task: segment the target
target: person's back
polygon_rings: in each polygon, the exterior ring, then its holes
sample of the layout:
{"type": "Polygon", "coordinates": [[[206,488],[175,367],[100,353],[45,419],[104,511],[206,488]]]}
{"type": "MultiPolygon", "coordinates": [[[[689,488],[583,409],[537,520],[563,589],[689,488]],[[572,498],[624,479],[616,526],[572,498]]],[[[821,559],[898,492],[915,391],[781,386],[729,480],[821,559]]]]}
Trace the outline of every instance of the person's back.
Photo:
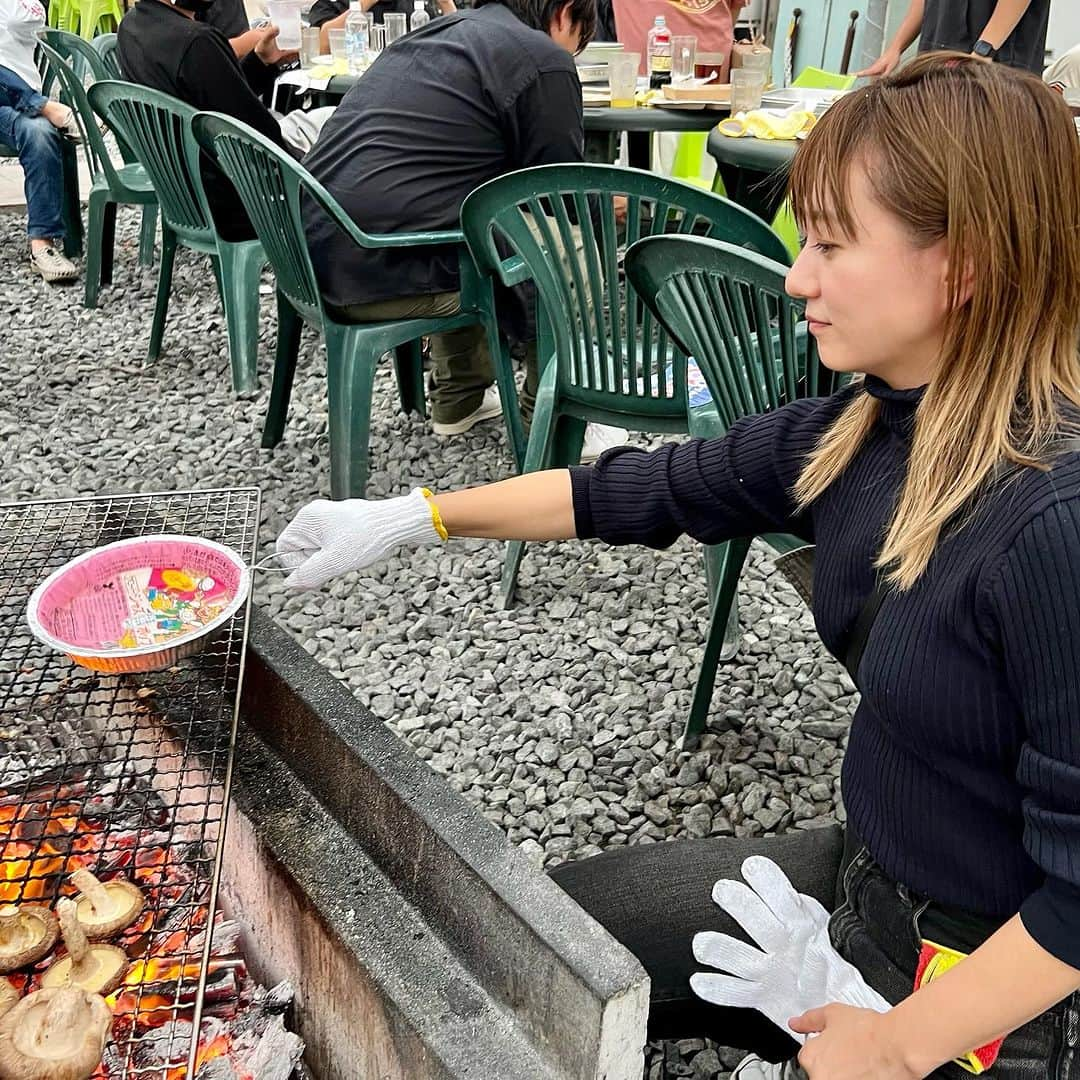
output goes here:
{"type": "MultiPolygon", "coordinates": [[[[223,112],[246,123],[276,143],[283,146],[281,130],[275,117],[261,102],[256,92],[273,83],[275,68],[254,52],[238,62],[228,39],[216,28],[195,20],[191,15],[210,9],[206,0],[183,0],[177,7],[160,0],[140,0],[119,24],[117,45],[120,68],[126,80],[166,93],[198,109],[223,112]]],[[[254,234],[237,193],[214,165],[206,160],[202,168],[203,181],[216,225],[227,240],[241,240],[254,234]]],[[[266,46],[257,47],[271,62],[278,52],[271,36],[266,46]]]]}
{"type": "MultiPolygon", "coordinates": [[[[330,119],[304,163],[362,228],[371,233],[457,229],[462,201],[476,186],[506,172],[537,164],[580,161],[583,155],[581,90],[572,56],[546,33],[528,27],[499,2],[442,17],[384,51],[330,119]]],[[[458,288],[456,255],[451,251],[359,250],[315,207],[308,208],[307,227],[313,261],[327,299],[338,308],[391,298],[446,292],[458,288]]]]}

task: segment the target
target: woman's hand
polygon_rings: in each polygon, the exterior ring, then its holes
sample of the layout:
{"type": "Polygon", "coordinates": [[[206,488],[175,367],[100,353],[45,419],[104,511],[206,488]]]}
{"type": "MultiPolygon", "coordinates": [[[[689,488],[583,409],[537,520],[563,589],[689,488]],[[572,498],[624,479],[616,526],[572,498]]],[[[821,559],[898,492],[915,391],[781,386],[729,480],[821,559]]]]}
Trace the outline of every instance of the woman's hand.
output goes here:
{"type": "Polygon", "coordinates": [[[809,1036],[797,1058],[811,1080],[919,1080],[923,1074],[913,1070],[907,1063],[904,1047],[899,1045],[889,1014],[838,1004],[831,1004],[805,1013],[789,1021],[792,1030],[809,1036]]]}
{"type": "Polygon", "coordinates": [[[856,77],[878,77],[887,75],[900,63],[901,53],[890,48],[885,51],[876,61],[867,68],[856,73],[856,77]]]}

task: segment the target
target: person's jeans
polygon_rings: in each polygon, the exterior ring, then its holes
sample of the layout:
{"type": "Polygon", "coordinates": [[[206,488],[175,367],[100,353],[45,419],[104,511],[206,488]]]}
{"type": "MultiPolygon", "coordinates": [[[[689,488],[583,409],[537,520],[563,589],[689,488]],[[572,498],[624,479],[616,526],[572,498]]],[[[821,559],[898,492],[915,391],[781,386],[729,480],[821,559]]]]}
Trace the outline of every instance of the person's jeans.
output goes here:
{"type": "MultiPolygon", "coordinates": [[[[744,1048],[774,1062],[793,1058],[797,1044],[756,1011],[719,1007],[696,998],[689,987],[689,975],[700,969],[691,952],[692,935],[708,928],[746,939],[745,933],[711,899],[712,886],[718,878],[741,879],[740,865],[751,854],[767,855],[780,865],[798,890],[812,895],[833,912],[830,933],[834,947],[860,970],[868,983],[894,1004],[911,993],[921,944],[918,923],[928,904],[888,877],[862,846],[853,846],[845,861],[843,830],[835,827],[763,838],[690,840],[622,848],[553,869],[551,877],[641,961],[652,981],[648,1036],[654,1039],[677,1039],[707,1036],[723,1045],[744,1048]]],[[[1080,1080],[1080,994],[1073,995],[1006,1037],[996,1064],[985,1074],[989,1080],[1080,1080]]],[[[934,1072],[935,1080],[961,1080],[970,1074],[950,1063],[934,1072]]],[[[785,1073],[793,1079],[804,1074],[794,1063],[785,1073]]]]}
{"type": "Polygon", "coordinates": [[[47,99],[36,93],[20,77],[0,66],[0,142],[16,150],[24,172],[24,188],[28,212],[28,234],[31,239],[62,239],[65,233],[62,218],[63,175],[61,137],[57,129],[38,113],[47,99]]]}
{"type": "Polygon", "coordinates": [[[38,116],[48,102],[47,98],[34,89],[12,70],[0,65],[0,105],[13,108],[30,116],[38,116]]]}

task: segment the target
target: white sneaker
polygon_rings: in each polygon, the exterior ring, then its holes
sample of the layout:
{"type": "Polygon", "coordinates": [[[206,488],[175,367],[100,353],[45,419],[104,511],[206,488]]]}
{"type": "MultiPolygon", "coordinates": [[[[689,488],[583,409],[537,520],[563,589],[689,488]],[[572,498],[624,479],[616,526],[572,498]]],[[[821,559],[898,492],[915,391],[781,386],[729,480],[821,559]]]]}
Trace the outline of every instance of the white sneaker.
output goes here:
{"type": "Polygon", "coordinates": [[[468,431],[480,422],[500,416],[502,412],[501,400],[497,385],[491,385],[485,391],[480,406],[473,412],[459,421],[451,423],[443,423],[433,420],[432,427],[435,434],[446,437],[461,434],[468,431]]]}
{"type": "Polygon", "coordinates": [[[46,282],[51,283],[72,281],[78,277],[78,271],[75,265],[53,246],[35,250],[31,249],[31,264],[41,275],[46,282]]]}
{"type": "Polygon", "coordinates": [[[765,1061],[756,1055],[752,1054],[742,1060],[731,1074],[731,1080],[782,1080],[784,1069],[784,1064],[773,1064],[765,1061]]]}
{"type": "Polygon", "coordinates": [[[586,428],[584,441],[580,460],[583,465],[594,462],[604,451],[617,446],[625,445],[628,440],[628,431],[618,427],[593,423],[589,423],[586,428]]]}

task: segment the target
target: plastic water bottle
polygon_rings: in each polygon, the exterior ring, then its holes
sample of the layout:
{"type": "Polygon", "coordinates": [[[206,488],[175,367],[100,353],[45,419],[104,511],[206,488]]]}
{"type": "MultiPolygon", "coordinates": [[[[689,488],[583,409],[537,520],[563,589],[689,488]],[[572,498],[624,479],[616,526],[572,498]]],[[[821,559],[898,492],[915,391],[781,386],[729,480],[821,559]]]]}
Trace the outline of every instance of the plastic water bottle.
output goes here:
{"type": "Polygon", "coordinates": [[[650,87],[655,89],[671,82],[672,66],[672,46],[671,35],[664,16],[656,16],[654,26],[650,29],[647,39],[647,47],[650,87]]]}
{"type": "Polygon", "coordinates": [[[410,31],[414,31],[430,22],[430,18],[426,9],[425,0],[414,0],[414,9],[410,16],[410,31]]]}
{"type": "Polygon", "coordinates": [[[361,6],[360,0],[351,0],[348,15],[345,22],[345,36],[347,60],[350,75],[360,75],[364,70],[367,62],[368,46],[368,19],[361,6]]]}

